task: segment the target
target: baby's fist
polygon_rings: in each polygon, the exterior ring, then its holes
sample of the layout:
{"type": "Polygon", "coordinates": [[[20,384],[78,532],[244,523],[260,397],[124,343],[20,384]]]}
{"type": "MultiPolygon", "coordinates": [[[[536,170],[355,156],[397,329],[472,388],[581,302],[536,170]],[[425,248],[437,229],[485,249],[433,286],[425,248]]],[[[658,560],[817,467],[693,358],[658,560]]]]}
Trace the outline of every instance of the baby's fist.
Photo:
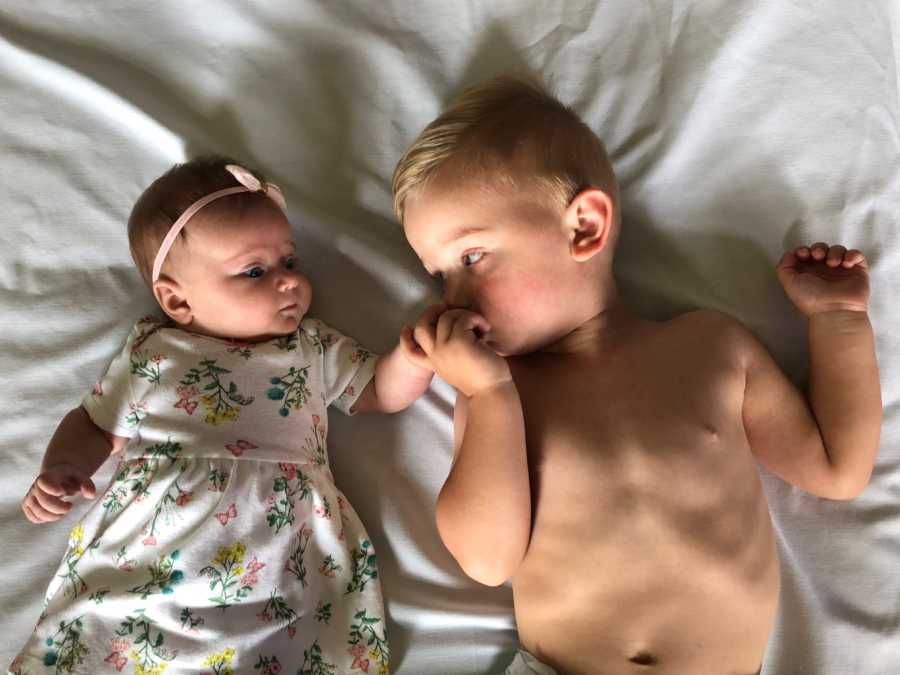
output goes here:
{"type": "Polygon", "coordinates": [[[79,493],[88,499],[94,499],[96,492],[95,487],[89,476],[75,466],[68,464],[58,464],[48,468],[36,478],[22,502],[22,509],[28,519],[34,523],[50,522],[60,519],[72,508],[72,504],[61,497],[79,493]]]}
{"type": "Polygon", "coordinates": [[[856,249],[848,250],[843,246],[837,245],[832,246],[819,242],[810,247],[802,246],[784,254],[777,266],[777,274],[786,293],[798,310],[808,317],[826,311],[867,311],[869,292],[869,279],[867,262],[863,254],[856,249]]]}

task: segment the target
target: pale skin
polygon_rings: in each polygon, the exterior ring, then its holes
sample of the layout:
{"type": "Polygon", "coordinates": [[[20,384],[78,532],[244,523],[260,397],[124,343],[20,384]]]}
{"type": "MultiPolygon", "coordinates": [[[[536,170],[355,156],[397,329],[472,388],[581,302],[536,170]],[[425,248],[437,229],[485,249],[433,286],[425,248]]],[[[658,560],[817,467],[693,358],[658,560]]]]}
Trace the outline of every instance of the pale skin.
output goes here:
{"type": "MultiPolygon", "coordinates": [[[[188,235],[171,250],[153,292],[165,313],[184,330],[206,335],[256,342],[295,332],[310,305],[312,292],[309,280],[298,269],[291,227],[283,213],[275,206],[264,202],[245,213],[231,217],[204,217],[204,210],[193,217],[184,230],[188,235]]],[[[90,500],[96,496],[96,487],[91,478],[111,453],[119,453],[130,439],[109,433],[94,424],[80,406],[63,417],[48,446],[39,473],[22,501],[22,510],[33,524],[58,520],[72,509],[72,497],[78,494],[90,500]]],[[[375,374],[353,406],[353,412],[397,412],[406,408],[427,390],[434,373],[428,365],[417,361],[411,328],[403,327],[397,346],[377,360],[375,374]]]]}
{"type": "Polygon", "coordinates": [[[805,396],[785,376],[756,338],[736,320],[714,311],[694,311],[665,322],[643,321],[621,302],[610,270],[617,225],[615,201],[598,189],[583,190],[567,207],[545,207],[526,195],[469,185],[446,189],[432,183],[406,201],[404,219],[405,235],[429,272],[443,278],[444,303],[426,310],[414,329],[418,359],[456,388],[453,465],[437,501],[437,525],[444,543],[468,575],[489,586],[511,579],[521,646],[564,675],[653,672],[674,674],[757,673],[775,616],[779,590],[778,562],[769,512],[755,464],[818,497],[843,501],[859,495],[869,480],[880,440],[881,400],[872,329],[867,316],[868,268],[862,252],[819,242],[784,254],[775,271],[788,296],[808,322],[811,379],[805,396]]]}

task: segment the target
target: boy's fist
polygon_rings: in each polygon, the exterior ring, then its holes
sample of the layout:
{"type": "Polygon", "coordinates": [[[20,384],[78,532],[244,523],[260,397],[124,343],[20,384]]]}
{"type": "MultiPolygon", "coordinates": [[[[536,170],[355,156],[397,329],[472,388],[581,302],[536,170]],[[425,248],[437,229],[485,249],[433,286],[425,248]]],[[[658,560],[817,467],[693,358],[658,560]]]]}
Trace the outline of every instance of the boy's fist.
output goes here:
{"type": "Polygon", "coordinates": [[[778,277],[789,298],[800,311],[808,317],[821,312],[839,310],[866,311],[869,294],[869,279],[867,262],[863,254],[855,249],[849,250],[839,245],[832,246],[819,242],[809,247],[803,246],[784,254],[777,266],[778,277]]]}
{"type": "Polygon", "coordinates": [[[61,518],[72,508],[71,502],[64,500],[62,496],[70,496],[79,493],[88,499],[94,499],[96,492],[95,487],[89,476],[75,466],[68,464],[58,464],[50,467],[36,478],[22,502],[22,508],[27,518],[34,523],[52,522],[61,518]]]}
{"type": "Polygon", "coordinates": [[[511,379],[511,375],[507,361],[481,342],[481,337],[491,328],[486,320],[479,314],[463,309],[448,309],[444,304],[431,306],[425,310],[417,322],[413,335],[415,341],[427,357],[435,372],[459,391],[469,396],[511,379]]]}

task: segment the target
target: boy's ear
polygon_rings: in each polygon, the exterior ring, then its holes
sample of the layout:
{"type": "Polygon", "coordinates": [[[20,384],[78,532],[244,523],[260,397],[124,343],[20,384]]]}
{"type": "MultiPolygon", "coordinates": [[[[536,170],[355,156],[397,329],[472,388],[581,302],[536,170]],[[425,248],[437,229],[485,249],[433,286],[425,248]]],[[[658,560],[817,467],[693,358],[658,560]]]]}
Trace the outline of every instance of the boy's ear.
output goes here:
{"type": "Polygon", "coordinates": [[[570,253],[576,262],[585,262],[604,249],[609,239],[613,222],[615,206],[608,194],[597,188],[586,188],[577,194],[571,201],[564,214],[564,221],[570,240],[570,253]]]}
{"type": "Polygon", "coordinates": [[[190,325],[193,313],[184,291],[179,283],[166,276],[161,276],[153,285],[153,293],[159,304],[167,315],[180,325],[190,325]]]}

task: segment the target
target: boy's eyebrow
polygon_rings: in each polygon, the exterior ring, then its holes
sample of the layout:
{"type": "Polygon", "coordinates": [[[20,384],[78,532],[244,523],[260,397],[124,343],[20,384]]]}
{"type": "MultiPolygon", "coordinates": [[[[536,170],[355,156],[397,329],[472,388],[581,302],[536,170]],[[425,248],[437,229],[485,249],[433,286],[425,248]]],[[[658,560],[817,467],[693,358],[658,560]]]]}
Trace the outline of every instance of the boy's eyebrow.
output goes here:
{"type": "MultiPolygon", "coordinates": [[[[454,242],[467,236],[488,230],[488,226],[468,226],[459,229],[452,233],[445,239],[441,245],[442,247],[454,242]]],[[[423,259],[423,266],[429,275],[433,275],[433,273],[423,259]]]]}
{"type": "Polygon", "coordinates": [[[446,245],[464,237],[487,230],[488,226],[469,226],[460,229],[450,235],[442,244],[446,245]]]}

